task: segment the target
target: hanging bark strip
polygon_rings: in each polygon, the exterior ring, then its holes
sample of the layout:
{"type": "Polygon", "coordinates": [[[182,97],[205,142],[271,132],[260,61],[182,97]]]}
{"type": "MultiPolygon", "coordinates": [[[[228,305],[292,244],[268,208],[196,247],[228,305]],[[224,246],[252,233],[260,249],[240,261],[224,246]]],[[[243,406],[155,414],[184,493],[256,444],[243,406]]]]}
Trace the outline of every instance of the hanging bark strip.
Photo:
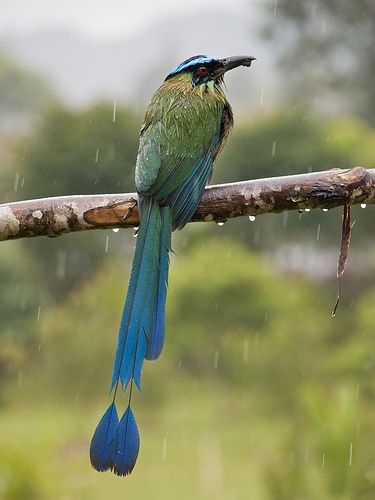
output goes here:
{"type": "MultiPolygon", "coordinates": [[[[327,209],[350,204],[375,203],[375,169],[365,169],[360,166],[349,170],[333,169],[327,171],[217,185],[207,187],[192,221],[224,221],[231,218],[251,215],[255,216],[266,213],[318,208],[327,209]]],[[[56,237],[69,232],[98,229],[108,229],[120,227],[133,227],[139,224],[136,193],[128,194],[112,194],[77,196],[66,196],[23,201],[0,205],[0,240],[18,239],[27,237],[42,236],[56,237]]]]}
{"type": "Polygon", "coordinates": [[[342,229],[340,250],[337,269],[337,274],[338,288],[337,299],[334,308],[332,312],[332,316],[335,316],[340,299],[341,295],[342,287],[341,279],[343,275],[345,270],[348,257],[351,235],[351,230],[355,222],[351,223],[351,209],[349,205],[344,205],[343,210],[342,229]]]}

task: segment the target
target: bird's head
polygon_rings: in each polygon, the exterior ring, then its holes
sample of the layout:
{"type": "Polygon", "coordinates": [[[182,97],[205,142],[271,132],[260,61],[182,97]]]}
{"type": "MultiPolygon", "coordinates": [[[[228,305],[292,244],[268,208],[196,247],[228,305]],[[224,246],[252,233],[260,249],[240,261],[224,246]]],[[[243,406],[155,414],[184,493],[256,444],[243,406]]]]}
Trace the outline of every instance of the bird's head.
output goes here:
{"type": "Polygon", "coordinates": [[[166,81],[179,75],[186,75],[191,76],[192,87],[194,87],[211,82],[220,84],[223,80],[223,77],[226,72],[239,66],[245,66],[250,67],[253,60],[257,60],[255,57],[247,56],[234,56],[221,59],[216,59],[210,56],[202,55],[196,55],[184,61],[171,71],[166,77],[166,81]]]}

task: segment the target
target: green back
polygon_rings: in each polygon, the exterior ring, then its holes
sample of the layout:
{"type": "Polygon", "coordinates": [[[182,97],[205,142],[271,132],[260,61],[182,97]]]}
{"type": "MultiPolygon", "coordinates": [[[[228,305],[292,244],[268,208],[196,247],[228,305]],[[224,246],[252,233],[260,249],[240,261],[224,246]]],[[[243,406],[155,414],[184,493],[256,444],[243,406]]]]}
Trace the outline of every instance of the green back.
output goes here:
{"type": "Polygon", "coordinates": [[[194,170],[196,166],[207,154],[215,140],[220,144],[223,112],[228,105],[220,88],[214,87],[213,83],[193,88],[191,84],[191,76],[187,74],[181,74],[166,81],[155,93],[146,112],[144,123],[142,127],[136,170],[136,186],[139,193],[146,196],[153,196],[160,200],[164,199],[185,183],[194,170]]]}

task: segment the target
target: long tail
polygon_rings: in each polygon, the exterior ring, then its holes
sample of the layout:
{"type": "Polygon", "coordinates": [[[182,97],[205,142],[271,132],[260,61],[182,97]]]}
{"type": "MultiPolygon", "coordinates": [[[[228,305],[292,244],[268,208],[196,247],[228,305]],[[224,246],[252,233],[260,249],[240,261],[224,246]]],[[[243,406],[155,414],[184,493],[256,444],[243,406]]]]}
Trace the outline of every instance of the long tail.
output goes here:
{"type": "Polygon", "coordinates": [[[171,246],[172,218],[170,207],[160,207],[157,201],[150,198],[143,198],[141,205],[141,218],[127,295],[121,321],[110,390],[113,391],[113,400],[98,424],[91,442],[90,455],[92,466],[99,471],[111,470],[119,476],[130,474],[136,462],[140,443],[139,434],[131,406],[133,381],[140,390],[140,378],[144,358],[154,360],[161,354],[165,333],[165,310],[169,263],[169,253],[171,246]],[[119,381],[124,391],[130,386],[127,407],[120,421],[115,403],[119,381]]]}

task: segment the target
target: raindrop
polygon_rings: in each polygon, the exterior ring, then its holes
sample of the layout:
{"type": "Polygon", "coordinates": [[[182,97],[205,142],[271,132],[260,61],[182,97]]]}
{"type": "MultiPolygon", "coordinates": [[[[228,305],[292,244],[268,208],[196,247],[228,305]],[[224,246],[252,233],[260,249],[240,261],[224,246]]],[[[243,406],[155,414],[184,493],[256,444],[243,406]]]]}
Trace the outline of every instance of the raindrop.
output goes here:
{"type": "Polygon", "coordinates": [[[14,191],[16,192],[18,191],[18,187],[19,181],[20,176],[18,172],[16,172],[15,176],[14,187],[14,191]]]}
{"type": "Polygon", "coordinates": [[[167,451],[167,443],[168,439],[167,436],[166,436],[163,441],[163,446],[162,457],[162,461],[164,462],[166,461],[167,451]]]}
{"type": "Polygon", "coordinates": [[[96,164],[99,160],[99,146],[96,150],[95,159],[96,164]]]}
{"type": "Polygon", "coordinates": [[[353,445],[351,441],[349,449],[349,467],[353,466],[352,465],[352,459],[353,449],[353,445]]]}
{"type": "Polygon", "coordinates": [[[276,16],[277,14],[278,0],[275,0],[274,6],[274,10],[273,15],[276,16]]]}
{"type": "Polygon", "coordinates": [[[256,218],[255,216],[251,215],[249,215],[249,220],[252,222],[254,222],[256,218]]]}
{"type": "Polygon", "coordinates": [[[113,121],[114,123],[116,121],[116,117],[117,103],[115,99],[113,106],[113,121]]]}
{"type": "Polygon", "coordinates": [[[224,224],[224,222],[222,221],[218,222],[217,223],[218,226],[223,226],[224,224]]]}
{"type": "Polygon", "coordinates": [[[219,351],[215,351],[213,367],[216,370],[218,368],[219,356],[219,351]]]}
{"type": "Polygon", "coordinates": [[[322,467],[324,470],[325,466],[325,453],[323,453],[322,458],[322,467]]]}
{"type": "Polygon", "coordinates": [[[120,229],[118,228],[114,228],[111,230],[115,233],[119,232],[120,229]]]}
{"type": "Polygon", "coordinates": [[[62,280],[65,278],[66,270],[66,252],[61,250],[58,251],[57,259],[56,274],[58,279],[62,280]]]}
{"type": "Polygon", "coordinates": [[[273,141],[272,148],[272,155],[274,158],[276,151],[276,143],[277,145],[276,141],[273,141]]]}
{"type": "Polygon", "coordinates": [[[38,322],[40,321],[41,307],[40,305],[38,308],[37,318],[37,322],[38,322]]]}
{"type": "Polygon", "coordinates": [[[261,106],[263,106],[264,102],[264,86],[262,86],[261,90],[260,105],[261,106]]]}
{"type": "Polygon", "coordinates": [[[319,223],[317,230],[317,234],[316,238],[318,242],[320,238],[320,230],[321,226],[319,223]]]}
{"type": "Polygon", "coordinates": [[[105,253],[108,253],[109,241],[109,237],[107,234],[106,238],[105,251],[105,253]]]}
{"type": "Polygon", "coordinates": [[[359,206],[362,208],[366,208],[367,204],[365,203],[363,203],[359,206]]]}

